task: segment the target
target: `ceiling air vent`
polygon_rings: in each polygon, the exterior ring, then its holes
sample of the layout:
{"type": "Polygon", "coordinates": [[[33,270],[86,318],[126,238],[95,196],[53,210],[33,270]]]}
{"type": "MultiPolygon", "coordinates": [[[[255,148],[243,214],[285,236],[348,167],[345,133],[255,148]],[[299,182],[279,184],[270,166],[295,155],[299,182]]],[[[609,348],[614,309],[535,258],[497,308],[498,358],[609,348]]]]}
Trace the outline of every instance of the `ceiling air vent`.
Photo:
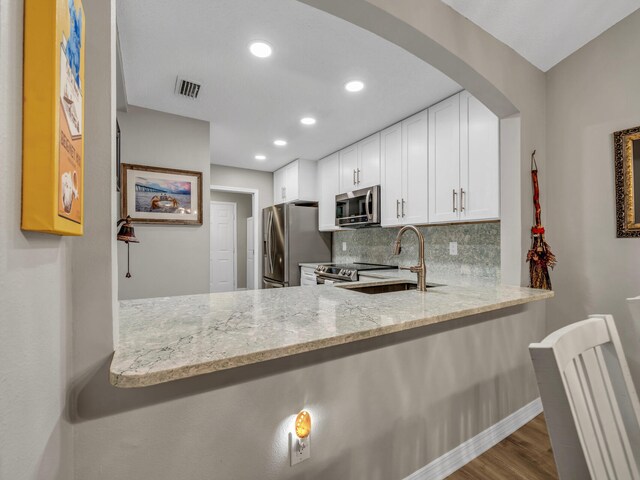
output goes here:
{"type": "Polygon", "coordinates": [[[176,82],[175,93],[182,96],[193,99],[197,98],[201,88],[201,84],[197,83],[178,77],[176,82]]]}

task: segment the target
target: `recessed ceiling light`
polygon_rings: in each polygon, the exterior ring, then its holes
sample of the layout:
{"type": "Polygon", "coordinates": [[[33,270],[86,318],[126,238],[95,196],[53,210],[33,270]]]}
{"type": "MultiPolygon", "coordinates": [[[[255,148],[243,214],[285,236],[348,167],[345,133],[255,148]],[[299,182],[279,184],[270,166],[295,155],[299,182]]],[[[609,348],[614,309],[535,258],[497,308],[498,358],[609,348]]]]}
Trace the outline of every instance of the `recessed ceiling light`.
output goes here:
{"type": "Polygon", "coordinates": [[[300,120],[300,122],[304,125],[313,125],[316,123],[316,119],[312,117],[305,117],[300,120]]]}
{"type": "Polygon", "coordinates": [[[286,146],[287,144],[288,143],[284,140],[280,139],[276,139],[273,143],[277,146],[286,146]]]}
{"type": "Polygon", "coordinates": [[[362,81],[356,80],[355,81],[351,81],[345,84],[345,89],[350,92],[357,92],[361,91],[364,87],[364,83],[362,81]]]}
{"type": "Polygon", "coordinates": [[[256,154],[254,158],[257,160],[261,160],[260,161],[266,160],[266,156],[264,155],[258,154],[257,156],[256,154]]]}
{"type": "Polygon", "coordinates": [[[259,42],[254,42],[250,44],[249,49],[252,54],[257,57],[261,58],[265,58],[271,56],[272,52],[272,48],[267,42],[257,41],[259,42]]]}

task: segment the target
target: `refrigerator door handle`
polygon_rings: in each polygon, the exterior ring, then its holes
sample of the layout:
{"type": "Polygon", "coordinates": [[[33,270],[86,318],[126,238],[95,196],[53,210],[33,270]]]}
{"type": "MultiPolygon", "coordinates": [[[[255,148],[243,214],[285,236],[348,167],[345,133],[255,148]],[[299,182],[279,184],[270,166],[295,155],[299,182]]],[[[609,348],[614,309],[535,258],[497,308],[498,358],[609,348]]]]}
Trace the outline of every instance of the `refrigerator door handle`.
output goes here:
{"type": "Polygon", "coordinates": [[[268,229],[268,257],[269,267],[271,274],[273,271],[273,247],[272,243],[273,233],[273,212],[271,211],[269,212],[268,229]]]}

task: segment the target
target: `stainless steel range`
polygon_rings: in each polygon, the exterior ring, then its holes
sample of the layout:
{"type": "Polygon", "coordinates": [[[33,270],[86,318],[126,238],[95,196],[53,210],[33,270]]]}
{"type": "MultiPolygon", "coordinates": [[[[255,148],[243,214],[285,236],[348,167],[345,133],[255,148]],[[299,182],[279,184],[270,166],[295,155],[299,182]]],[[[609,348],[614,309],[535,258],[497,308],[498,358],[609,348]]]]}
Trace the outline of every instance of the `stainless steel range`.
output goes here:
{"type": "Polygon", "coordinates": [[[352,264],[324,265],[320,265],[315,269],[316,279],[318,284],[325,284],[347,282],[354,282],[359,280],[359,273],[366,271],[394,269],[398,269],[397,266],[382,265],[365,263],[354,263],[352,264]]]}

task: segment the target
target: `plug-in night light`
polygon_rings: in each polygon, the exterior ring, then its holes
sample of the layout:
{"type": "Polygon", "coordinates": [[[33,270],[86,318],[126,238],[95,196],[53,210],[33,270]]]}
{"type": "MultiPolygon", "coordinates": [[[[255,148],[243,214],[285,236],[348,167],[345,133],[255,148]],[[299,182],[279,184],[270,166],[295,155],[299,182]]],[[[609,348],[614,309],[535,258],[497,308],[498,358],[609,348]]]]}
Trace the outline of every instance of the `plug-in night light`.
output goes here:
{"type": "Polygon", "coordinates": [[[309,412],[303,409],[297,416],[295,422],[295,432],[297,437],[301,439],[308,437],[311,431],[311,417],[309,412]]]}

